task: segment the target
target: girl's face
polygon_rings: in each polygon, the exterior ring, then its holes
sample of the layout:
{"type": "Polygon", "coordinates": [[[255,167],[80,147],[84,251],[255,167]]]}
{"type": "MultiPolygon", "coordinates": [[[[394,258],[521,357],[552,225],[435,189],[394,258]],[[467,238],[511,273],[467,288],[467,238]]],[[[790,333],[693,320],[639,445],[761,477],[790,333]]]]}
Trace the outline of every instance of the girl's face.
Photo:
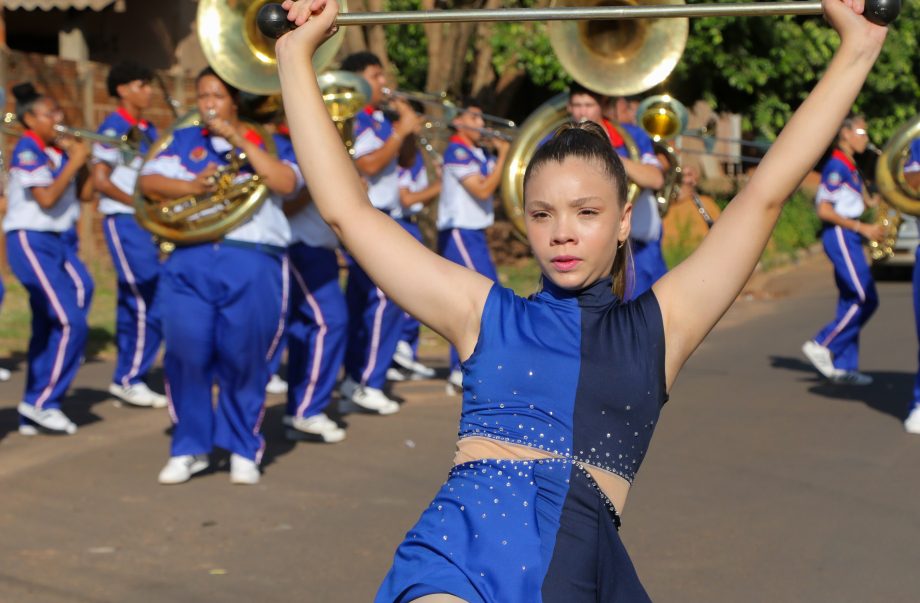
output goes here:
{"type": "Polygon", "coordinates": [[[54,126],[62,122],[63,118],[63,113],[56,103],[51,99],[45,98],[36,102],[30,111],[24,115],[25,125],[47,144],[52,144],[59,134],[54,130],[54,126]]]}
{"type": "Polygon", "coordinates": [[[217,118],[234,124],[237,119],[237,107],[231,95],[221,80],[212,75],[204,75],[197,83],[197,104],[199,112],[206,121],[217,118]]]}
{"type": "Polygon", "coordinates": [[[545,163],[529,178],[525,192],[524,212],[528,238],[533,252],[544,275],[562,288],[574,290],[584,288],[609,275],[620,243],[627,240],[630,228],[631,203],[621,207],[611,177],[605,173],[599,162],[569,157],[561,163],[553,162],[545,163]]]}

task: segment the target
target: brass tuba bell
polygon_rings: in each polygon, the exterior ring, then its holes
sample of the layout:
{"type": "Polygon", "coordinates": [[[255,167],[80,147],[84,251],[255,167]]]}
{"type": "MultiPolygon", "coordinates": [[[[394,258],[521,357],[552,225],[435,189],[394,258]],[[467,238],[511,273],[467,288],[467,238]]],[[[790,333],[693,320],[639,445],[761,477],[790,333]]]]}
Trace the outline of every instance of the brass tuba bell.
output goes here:
{"type": "MultiPolygon", "coordinates": [[[[256,15],[263,5],[268,4],[271,0],[199,0],[197,15],[197,29],[200,45],[210,66],[229,84],[241,90],[261,95],[277,94],[281,89],[274,46],[275,40],[262,34],[257,25],[256,15]]],[[[332,61],[344,41],[344,27],[319,48],[312,59],[316,73],[323,71],[332,61]]],[[[341,12],[347,12],[347,0],[338,0],[341,12]]]]}
{"type": "Polygon", "coordinates": [[[879,155],[876,163],[875,182],[883,201],[877,209],[874,223],[883,227],[886,235],[882,241],[869,241],[870,253],[873,261],[880,261],[894,256],[900,226],[902,222],[902,213],[920,217],[920,192],[911,188],[906,181],[904,170],[911,142],[920,135],[920,113],[898,130],[886,144],[881,151],[875,150],[879,155]]]}

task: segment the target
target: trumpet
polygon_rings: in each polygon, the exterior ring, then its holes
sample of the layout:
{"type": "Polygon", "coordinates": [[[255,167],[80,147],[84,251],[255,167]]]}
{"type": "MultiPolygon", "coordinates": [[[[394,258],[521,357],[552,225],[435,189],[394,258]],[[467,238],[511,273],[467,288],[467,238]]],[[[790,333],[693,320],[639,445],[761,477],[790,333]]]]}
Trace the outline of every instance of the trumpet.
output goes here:
{"type": "MultiPolygon", "coordinates": [[[[469,110],[468,108],[458,106],[447,97],[446,93],[433,93],[405,92],[382,86],[381,91],[386,99],[396,98],[408,101],[414,101],[424,105],[433,105],[440,108],[446,121],[450,122],[457,116],[469,110]]],[[[500,127],[512,129],[516,127],[516,123],[508,119],[482,112],[483,119],[488,122],[496,124],[500,127]]]]}
{"type": "MultiPolygon", "coordinates": [[[[124,154],[128,160],[141,154],[139,149],[129,138],[127,134],[119,137],[108,136],[84,129],[76,128],[60,124],[55,124],[52,129],[61,136],[69,136],[81,140],[88,140],[116,148],[124,154]]],[[[0,132],[14,136],[21,136],[25,130],[12,126],[19,119],[15,113],[6,112],[0,122],[0,132]]]]}

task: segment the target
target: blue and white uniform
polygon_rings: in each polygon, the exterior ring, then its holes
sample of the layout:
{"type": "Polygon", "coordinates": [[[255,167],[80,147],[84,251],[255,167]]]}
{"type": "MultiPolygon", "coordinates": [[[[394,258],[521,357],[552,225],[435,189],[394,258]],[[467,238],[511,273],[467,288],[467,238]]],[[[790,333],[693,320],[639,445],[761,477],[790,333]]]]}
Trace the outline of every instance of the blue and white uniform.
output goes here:
{"type": "MultiPolygon", "coordinates": [[[[920,341],[920,247],[918,247],[916,253],[913,275],[913,290],[915,321],[917,332],[918,341],[920,341]]],[[[905,173],[916,173],[920,172],[920,138],[916,138],[912,142],[909,149],[909,153],[904,168],[905,173]]],[[[918,370],[915,380],[912,405],[911,409],[916,408],[920,408],[920,370],[918,370]]],[[[918,363],[920,363],[920,351],[918,351],[918,363]]]]}
{"type": "MultiPolygon", "coordinates": [[[[349,258],[349,272],[346,293],[349,321],[349,333],[345,361],[346,375],[362,386],[378,389],[382,389],[386,381],[386,372],[389,367],[401,334],[403,311],[383,293],[358,264],[349,258]]],[[[357,114],[354,130],[354,158],[358,159],[381,149],[393,133],[393,124],[381,111],[369,107],[357,114]]],[[[368,196],[374,207],[388,214],[399,209],[398,163],[396,157],[375,175],[365,176],[368,186],[368,196]]]]}
{"type": "MultiPolygon", "coordinates": [[[[159,253],[152,235],[138,224],[134,216],[134,206],[102,195],[98,208],[103,215],[103,230],[117,276],[116,344],[118,354],[112,382],[127,388],[144,380],[156,356],[162,341],[162,330],[159,309],[154,302],[160,271],[159,253]]],[[[142,134],[139,149],[141,154],[132,159],[126,158],[120,150],[97,143],[93,147],[93,162],[109,165],[111,182],[124,193],[133,195],[138,171],[143,157],[157,137],[156,128],[145,120],[137,120],[122,107],[108,116],[99,127],[99,133],[111,137],[121,137],[136,129],[142,134]]]]}
{"type": "MultiPolygon", "coordinates": [[[[163,265],[157,302],[163,304],[163,330],[166,346],[164,365],[170,412],[175,425],[170,456],[205,454],[217,446],[259,463],[265,446],[260,430],[264,414],[265,386],[269,379],[269,361],[281,341],[288,298],[289,279],[287,249],[290,239],[290,228],[277,195],[270,196],[249,219],[219,241],[178,247],[163,265]],[[216,382],[220,390],[216,408],[212,403],[212,386],[216,382]]],[[[192,180],[210,164],[226,165],[231,145],[224,139],[196,126],[175,131],[173,140],[163,152],[143,166],[141,175],[154,174],[181,180],[192,180]]],[[[300,186],[303,182],[290,143],[279,137],[274,138],[280,158],[294,170],[300,186]]],[[[252,142],[263,142],[251,131],[246,135],[252,142]]],[[[248,167],[241,170],[241,178],[253,173],[248,167]]]]}
{"type": "Polygon", "coordinates": [[[292,280],[291,305],[287,334],[288,346],[288,387],[286,415],[303,419],[319,414],[328,406],[344,358],[348,332],[348,316],[346,302],[339,283],[339,266],[336,250],[340,243],[332,230],[322,219],[315,205],[311,202],[289,218],[294,242],[289,249],[292,280]]]}
{"type": "Polygon", "coordinates": [[[474,438],[532,448],[538,460],[476,459],[454,465],[437,494],[395,553],[395,560],[374,600],[378,603],[410,601],[428,594],[449,593],[471,603],[649,601],[618,534],[619,516],[588,471],[602,471],[631,484],[648,449],[661,409],[666,401],[664,330],[659,306],[652,290],[624,304],[612,292],[609,277],[578,291],[563,290],[545,279],[541,292],[526,300],[495,283],[483,307],[478,343],[471,357],[463,362],[463,404],[459,429],[460,439],[474,438]]]}
{"type": "MultiPolygon", "coordinates": [[[[830,349],[835,369],[854,371],[858,369],[859,331],[878,307],[878,297],[874,281],[864,255],[860,235],[840,226],[824,223],[821,232],[823,247],[834,267],[835,281],[840,294],[835,318],[817,333],[813,341],[830,349]]],[[[865,209],[862,191],[863,183],[854,162],[839,150],[835,150],[823,170],[820,185],[815,200],[817,205],[823,202],[831,203],[836,213],[846,218],[859,219],[865,209]]]]}
{"type": "MultiPolygon", "coordinates": [[[[11,269],[29,293],[32,313],[32,330],[28,352],[28,373],[22,402],[35,406],[38,410],[58,408],[78,369],[88,334],[87,315],[92,283],[84,266],[78,257],[74,228],[80,212],[75,181],[70,181],[56,203],[49,209],[43,209],[35,199],[32,188],[51,186],[68,162],[68,155],[61,150],[47,145],[34,133],[26,130],[14,148],[9,170],[8,209],[2,225],[6,236],[8,257],[11,269]]],[[[21,424],[32,423],[20,416],[21,424]]]]}
{"type": "MultiPolygon", "coordinates": [[[[424,191],[429,187],[429,181],[422,153],[418,151],[412,166],[405,168],[400,166],[398,170],[399,178],[399,187],[413,193],[424,191]]],[[[424,209],[424,204],[420,202],[405,209],[401,205],[391,214],[397,222],[419,242],[423,242],[422,234],[416,221],[416,216],[424,209]]],[[[419,321],[409,314],[404,312],[404,318],[402,332],[400,340],[409,343],[413,351],[413,354],[417,353],[419,339],[420,325],[419,321]]]]}
{"type": "MultiPolygon", "coordinates": [[[[663,227],[659,212],[659,205],[654,191],[647,188],[641,190],[633,205],[631,221],[630,240],[634,269],[634,279],[627,295],[627,299],[636,298],[648,289],[668,271],[664,260],[661,245],[663,227]]],[[[654,151],[652,140],[640,127],[632,124],[622,124],[623,128],[632,136],[639,150],[639,162],[644,165],[652,165],[662,170],[662,166],[654,151]]]]}
{"type": "Polygon", "coordinates": [[[920,172],[920,138],[915,138],[910,145],[908,156],[904,168],[905,173],[915,173],[920,172]]]}
{"type": "MultiPolygon", "coordinates": [[[[493,194],[482,200],[471,195],[462,184],[463,180],[472,176],[487,177],[495,168],[495,159],[482,148],[469,145],[461,136],[452,136],[444,153],[444,163],[442,169],[442,187],[439,201],[437,225],[439,233],[439,251],[444,257],[479,273],[494,281],[497,281],[497,272],[489,250],[485,229],[494,224],[493,194]]],[[[456,349],[452,345],[450,354],[451,370],[460,369],[460,363],[456,349]]]]}

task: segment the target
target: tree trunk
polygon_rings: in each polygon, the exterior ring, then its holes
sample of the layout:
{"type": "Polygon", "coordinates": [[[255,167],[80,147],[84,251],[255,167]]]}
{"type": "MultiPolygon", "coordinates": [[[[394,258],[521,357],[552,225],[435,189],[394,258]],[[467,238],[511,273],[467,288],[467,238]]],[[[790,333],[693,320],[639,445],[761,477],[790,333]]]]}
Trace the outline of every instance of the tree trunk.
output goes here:
{"type": "MultiPolygon", "coordinates": [[[[491,109],[491,104],[494,100],[494,91],[491,86],[495,81],[495,72],[492,66],[492,51],[491,36],[493,32],[493,25],[487,21],[478,25],[475,34],[475,55],[471,91],[471,95],[481,102],[489,104],[491,109]]],[[[484,8],[489,9],[500,8],[501,0],[486,0],[484,8]]]]}
{"type": "MultiPolygon", "coordinates": [[[[336,60],[340,62],[344,57],[354,53],[368,50],[365,27],[346,27],[344,41],[336,60]]],[[[367,8],[364,0],[349,0],[349,12],[366,12],[367,8]]]]}
{"type": "MultiPolygon", "coordinates": [[[[389,74],[394,74],[394,69],[388,55],[384,27],[380,25],[366,27],[369,48],[381,61],[384,71],[389,74]]],[[[385,12],[386,8],[384,0],[368,0],[368,7],[371,12],[385,12]]]]}

